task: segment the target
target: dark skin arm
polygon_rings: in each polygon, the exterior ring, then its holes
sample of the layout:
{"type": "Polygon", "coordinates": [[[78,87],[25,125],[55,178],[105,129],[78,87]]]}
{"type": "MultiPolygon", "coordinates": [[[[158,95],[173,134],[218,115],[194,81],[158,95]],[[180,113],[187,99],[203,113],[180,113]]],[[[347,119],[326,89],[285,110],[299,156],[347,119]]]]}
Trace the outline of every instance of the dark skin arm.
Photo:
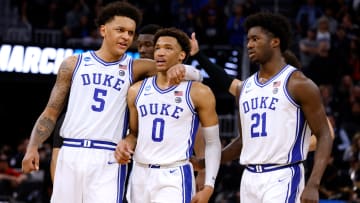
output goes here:
{"type": "Polygon", "coordinates": [[[127,102],[129,110],[129,134],[117,144],[116,150],[114,155],[116,160],[121,164],[126,164],[130,162],[131,162],[132,155],[134,152],[136,145],[138,133],[138,114],[135,103],[136,97],[142,82],[141,80],[133,85],[129,88],[127,98],[127,102]]]}
{"type": "MultiPolygon", "coordinates": [[[[239,111],[237,111],[239,132],[239,136],[238,136],[234,139],[222,150],[221,161],[222,164],[232,161],[239,158],[242,148],[242,140],[241,125],[239,111]]],[[[237,107],[239,107],[239,100],[240,94],[242,87],[242,83],[239,83],[236,87],[236,95],[235,95],[237,107]]]]}
{"type": "Polygon", "coordinates": [[[302,202],[317,202],[319,198],[318,190],[322,176],[326,168],[331,151],[333,142],[330,131],[324,108],[321,101],[320,91],[314,82],[304,76],[300,71],[295,71],[292,75],[289,80],[288,85],[288,89],[290,94],[298,104],[300,104],[302,110],[308,123],[312,133],[316,136],[317,140],[317,144],[315,153],[313,169],[301,197],[302,202]]]}
{"type": "Polygon", "coordinates": [[[76,56],[71,56],[64,60],[60,66],[57,76],[56,82],[51,92],[51,94],[47,104],[44,110],[39,117],[36,122],[32,131],[28,147],[25,155],[22,162],[22,168],[23,172],[28,173],[34,170],[39,170],[39,157],[38,148],[51,134],[55,126],[55,124],[66,103],[68,94],[70,89],[72,74],[76,64],[77,58],[76,56]]]}

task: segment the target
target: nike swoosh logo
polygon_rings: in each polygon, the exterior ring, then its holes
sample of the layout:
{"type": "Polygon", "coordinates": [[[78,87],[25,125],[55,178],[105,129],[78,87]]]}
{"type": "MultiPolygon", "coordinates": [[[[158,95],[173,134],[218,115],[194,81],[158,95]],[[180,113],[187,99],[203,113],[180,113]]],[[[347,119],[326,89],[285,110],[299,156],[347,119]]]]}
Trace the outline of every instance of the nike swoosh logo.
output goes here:
{"type": "Polygon", "coordinates": [[[172,169],[174,170],[170,170],[170,173],[174,173],[177,169],[172,169]]]}
{"type": "Polygon", "coordinates": [[[279,179],[278,182],[282,182],[288,178],[282,178],[284,179],[279,179]]]}
{"type": "Polygon", "coordinates": [[[88,66],[93,65],[95,64],[86,64],[83,66],[88,66]]]}
{"type": "Polygon", "coordinates": [[[107,164],[109,165],[117,163],[118,162],[112,161],[108,161],[107,164]]]}
{"type": "Polygon", "coordinates": [[[144,96],[150,95],[154,93],[144,93],[144,96]]]}

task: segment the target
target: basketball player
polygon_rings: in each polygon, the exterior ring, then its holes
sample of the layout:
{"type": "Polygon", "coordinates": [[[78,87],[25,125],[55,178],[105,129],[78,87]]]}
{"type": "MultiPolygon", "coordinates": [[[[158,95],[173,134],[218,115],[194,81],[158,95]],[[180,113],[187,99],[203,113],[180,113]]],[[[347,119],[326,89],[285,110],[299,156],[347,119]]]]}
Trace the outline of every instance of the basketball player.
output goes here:
{"type": "MultiPolygon", "coordinates": [[[[144,26],[139,30],[139,34],[136,41],[137,43],[137,47],[138,51],[140,54],[140,58],[146,58],[153,59],[154,57],[154,34],[162,27],[156,24],[149,24],[144,26]]],[[[203,137],[201,134],[201,128],[199,128],[196,137],[194,145],[194,151],[197,158],[204,158],[204,149],[205,151],[203,137]]],[[[204,185],[205,176],[205,172],[204,170],[201,170],[197,171],[196,181],[196,185],[197,191],[203,189],[204,185]]]]}
{"type": "Polygon", "coordinates": [[[250,61],[260,65],[260,70],[242,83],[231,80],[227,81],[233,92],[237,93],[240,119],[240,136],[222,150],[222,163],[240,158],[240,163],[246,167],[241,180],[240,196],[241,202],[301,202],[319,202],[318,188],[321,178],[326,166],[326,162],[329,157],[332,145],[331,134],[317,86],[294,67],[286,63],[283,56],[284,51],[288,48],[291,33],[289,23],[283,16],[266,13],[259,13],[248,17],[245,23],[248,34],[248,41],[247,45],[250,61]],[[302,164],[306,157],[308,151],[310,132],[314,134],[317,138],[314,167],[304,190],[304,168],[302,164]],[[240,88],[232,87],[233,83],[240,83],[240,88]]]}
{"type": "Polygon", "coordinates": [[[159,71],[157,75],[146,79],[131,86],[128,93],[128,104],[130,112],[130,132],[126,138],[119,142],[115,154],[116,159],[123,164],[128,163],[132,155],[135,161],[128,188],[128,201],[134,203],[152,202],[163,203],[183,203],[196,202],[207,202],[213,192],[215,180],[219,166],[221,146],[219,138],[218,120],[215,108],[215,97],[208,87],[199,82],[185,81],[175,86],[168,86],[166,72],[173,65],[183,63],[190,51],[190,43],[187,36],[183,31],[173,28],[165,28],[156,33],[154,39],[156,43],[154,55],[159,71]],[[206,182],[204,188],[194,195],[195,191],[193,170],[189,160],[194,142],[196,132],[199,124],[199,119],[202,126],[202,131],[205,141],[206,182]]]}
{"type": "MultiPolygon", "coordinates": [[[[131,83],[145,76],[155,75],[157,71],[153,60],[134,60],[125,53],[134,40],[136,25],[140,23],[142,17],[140,11],[129,3],[116,1],[105,6],[98,16],[97,23],[103,41],[100,49],[69,57],[64,60],[60,66],[55,84],[46,107],[36,122],[29,143],[22,165],[22,170],[26,173],[39,169],[39,158],[38,147],[50,136],[55,124],[67,101],[68,105],[64,121],[59,134],[64,138],[59,154],[55,172],[53,190],[51,202],[62,202],[105,203],[122,201],[127,166],[116,164],[114,157],[114,151],[118,142],[127,131],[126,95],[131,83]]],[[[182,64],[168,72],[170,78],[169,83],[180,82],[189,73],[182,64]]],[[[189,72],[194,73],[195,69],[189,72]]]]}
{"type": "MultiPolygon", "coordinates": [[[[332,148],[332,142],[324,108],[322,104],[318,87],[300,71],[285,62],[281,54],[288,48],[291,34],[289,22],[285,17],[277,14],[263,13],[258,13],[248,17],[245,21],[244,25],[247,32],[247,45],[250,61],[259,64],[260,70],[246,79],[237,91],[241,136],[238,146],[241,150],[240,157],[240,163],[246,167],[241,179],[240,196],[240,202],[319,202],[318,188],[332,148]],[[310,141],[310,132],[317,136],[317,148],[314,159],[314,165],[310,176],[305,187],[304,167],[302,163],[306,158],[310,141]]],[[[223,157],[232,156],[232,151],[225,151],[223,157]]]]}
{"type": "MultiPolygon", "coordinates": [[[[236,91],[237,87],[241,85],[243,81],[229,76],[222,67],[219,66],[210,61],[206,55],[201,51],[200,51],[198,42],[196,38],[195,33],[192,33],[190,43],[191,41],[191,50],[190,54],[193,58],[197,60],[199,64],[209,75],[210,79],[215,80],[219,87],[224,91],[228,91],[231,95],[236,96],[236,91]]],[[[300,69],[302,65],[295,55],[289,50],[287,50],[282,53],[282,55],[286,63],[300,69]]],[[[309,147],[309,151],[316,151],[316,142],[317,144],[316,136],[311,136],[310,146],[309,147]]],[[[329,119],[327,119],[329,126],[330,134],[333,140],[335,138],[334,129],[329,119]]],[[[204,171],[200,168],[194,167],[200,171],[204,171]]],[[[195,161],[200,158],[196,155],[195,161]]],[[[238,139],[241,137],[237,137],[234,139],[238,139]]],[[[196,165],[199,164],[192,162],[196,165]]],[[[201,184],[199,180],[199,186],[201,184]]]]}
{"type": "Polygon", "coordinates": [[[153,59],[154,57],[154,43],[153,41],[154,35],[156,32],[158,30],[162,27],[156,24],[149,24],[144,26],[139,30],[139,34],[136,41],[137,43],[137,49],[140,55],[140,58],[146,58],[153,59]]]}

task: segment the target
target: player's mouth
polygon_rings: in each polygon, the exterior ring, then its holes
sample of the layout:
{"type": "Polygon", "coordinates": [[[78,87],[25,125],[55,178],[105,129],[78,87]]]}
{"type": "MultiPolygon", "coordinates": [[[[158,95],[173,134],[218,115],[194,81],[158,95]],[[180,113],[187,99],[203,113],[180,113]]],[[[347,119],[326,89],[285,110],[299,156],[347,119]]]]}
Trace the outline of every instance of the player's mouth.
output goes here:
{"type": "Polygon", "coordinates": [[[255,57],[255,52],[253,51],[248,51],[248,57],[251,59],[255,57]]]}
{"type": "Polygon", "coordinates": [[[124,43],[117,43],[118,47],[122,49],[127,49],[128,45],[129,44],[122,42],[124,43]]]}
{"type": "Polygon", "coordinates": [[[166,64],[166,60],[162,59],[156,59],[156,65],[159,66],[164,66],[166,64]]]}

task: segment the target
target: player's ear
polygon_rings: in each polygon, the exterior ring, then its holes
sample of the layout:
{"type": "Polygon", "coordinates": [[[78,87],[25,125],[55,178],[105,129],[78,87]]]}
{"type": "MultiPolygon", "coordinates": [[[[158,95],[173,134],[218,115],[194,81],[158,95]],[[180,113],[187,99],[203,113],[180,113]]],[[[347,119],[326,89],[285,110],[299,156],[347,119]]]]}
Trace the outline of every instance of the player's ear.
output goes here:
{"type": "Polygon", "coordinates": [[[99,28],[100,35],[103,37],[105,36],[105,32],[106,28],[105,25],[101,25],[99,28]]]}
{"type": "Polygon", "coordinates": [[[183,51],[181,51],[179,55],[179,59],[180,61],[184,61],[186,56],[186,53],[183,51]]]}
{"type": "Polygon", "coordinates": [[[280,45],[280,39],[276,37],[277,38],[272,38],[271,43],[271,47],[274,48],[281,46],[280,45]]]}

